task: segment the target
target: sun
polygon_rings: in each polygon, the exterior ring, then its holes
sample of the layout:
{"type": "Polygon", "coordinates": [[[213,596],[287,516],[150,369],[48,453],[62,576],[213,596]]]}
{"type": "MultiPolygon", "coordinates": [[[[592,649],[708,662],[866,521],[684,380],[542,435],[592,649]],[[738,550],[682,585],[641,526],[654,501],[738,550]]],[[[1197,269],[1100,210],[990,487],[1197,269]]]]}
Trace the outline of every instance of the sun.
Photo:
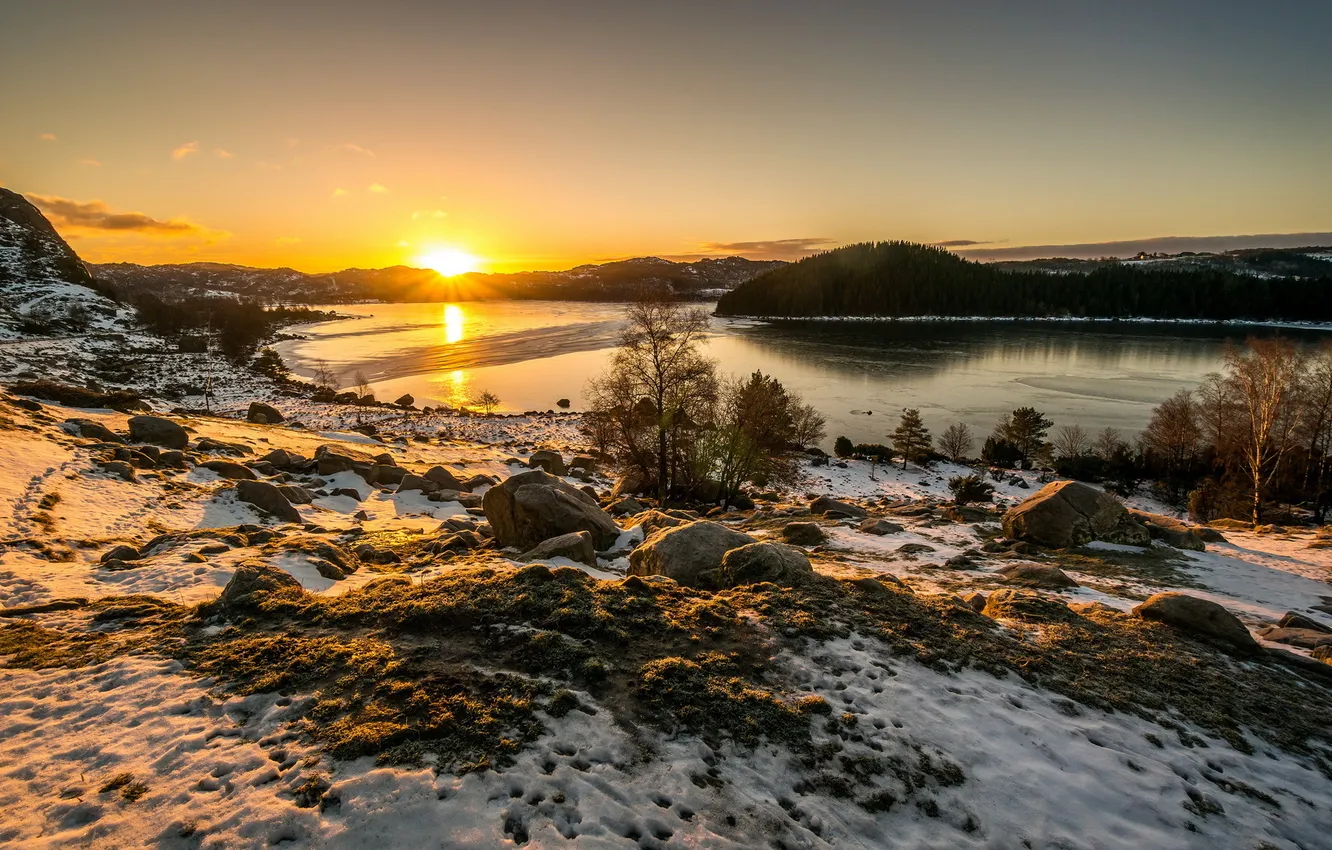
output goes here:
{"type": "Polygon", "coordinates": [[[482,263],[481,259],[463,251],[451,248],[442,248],[423,254],[416,258],[415,263],[422,267],[431,269],[446,277],[450,277],[478,270],[482,263]]]}

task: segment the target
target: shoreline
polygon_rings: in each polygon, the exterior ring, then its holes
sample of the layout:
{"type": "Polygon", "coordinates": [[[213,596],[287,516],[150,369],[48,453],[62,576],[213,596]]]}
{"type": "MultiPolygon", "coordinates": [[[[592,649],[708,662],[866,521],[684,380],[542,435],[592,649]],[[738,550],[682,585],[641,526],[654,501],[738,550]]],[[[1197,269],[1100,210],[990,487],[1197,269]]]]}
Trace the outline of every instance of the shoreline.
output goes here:
{"type": "Polygon", "coordinates": [[[1013,324],[1106,324],[1218,326],[1287,328],[1291,329],[1332,332],[1332,323],[1237,319],[1186,319],[1135,317],[1070,317],[1048,316],[1037,317],[1007,316],[782,316],[734,315],[714,313],[714,317],[722,320],[776,324],[788,323],[855,323],[868,324],[891,323],[918,324],[936,323],[1013,324]]]}

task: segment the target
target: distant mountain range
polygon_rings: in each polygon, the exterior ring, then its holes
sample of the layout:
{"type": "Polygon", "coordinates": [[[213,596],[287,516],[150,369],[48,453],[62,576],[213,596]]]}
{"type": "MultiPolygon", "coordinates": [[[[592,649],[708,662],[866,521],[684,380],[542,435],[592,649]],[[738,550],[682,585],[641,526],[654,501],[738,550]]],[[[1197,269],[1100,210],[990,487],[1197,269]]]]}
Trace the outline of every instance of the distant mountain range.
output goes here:
{"type": "Polygon", "coordinates": [[[369,300],[418,301],[503,299],[529,299],[614,301],[630,299],[644,287],[659,289],[681,298],[713,298],[758,275],[786,265],[783,261],[757,261],[736,257],[680,262],[648,257],[598,264],[586,264],[566,271],[501,274],[472,273],[446,278],[434,271],[401,266],[378,269],[350,269],[330,273],[308,274],[288,268],[266,269],[215,263],[197,263],[147,266],[127,263],[91,265],[93,275],[100,282],[125,295],[148,293],[166,297],[189,295],[228,295],[273,302],[316,304],[369,300]]]}

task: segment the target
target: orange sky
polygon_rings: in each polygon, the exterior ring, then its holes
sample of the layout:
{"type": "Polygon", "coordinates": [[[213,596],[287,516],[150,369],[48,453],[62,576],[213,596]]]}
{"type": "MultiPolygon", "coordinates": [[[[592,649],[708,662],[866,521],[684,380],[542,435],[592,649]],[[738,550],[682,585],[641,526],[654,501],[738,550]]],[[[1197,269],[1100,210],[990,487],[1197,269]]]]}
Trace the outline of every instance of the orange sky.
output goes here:
{"type": "Polygon", "coordinates": [[[76,0],[9,6],[0,33],[0,76],[9,81],[0,131],[0,184],[36,197],[81,254],[91,261],[222,261],[316,271],[416,263],[422,254],[447,247],[483,257],[487,271],[551,268],[635,255],[745,254],[789,259],[816,248],[869,239],[955,240],[1010,246],[1195,235],[1332,231],[1331,135],[1332,55],[1321,42],[1332,26],[1329,3],[1292,3],[1260,17],[1239,0],[1208,3],[1206,16],[1153,3],[1073,4],[1056,16],[1029,4],[848,2],[840,5],[717,3],[644,4],[499,2],[484,5],[382,2],[180,4],[146,0],[130,5],[76,0]]]}

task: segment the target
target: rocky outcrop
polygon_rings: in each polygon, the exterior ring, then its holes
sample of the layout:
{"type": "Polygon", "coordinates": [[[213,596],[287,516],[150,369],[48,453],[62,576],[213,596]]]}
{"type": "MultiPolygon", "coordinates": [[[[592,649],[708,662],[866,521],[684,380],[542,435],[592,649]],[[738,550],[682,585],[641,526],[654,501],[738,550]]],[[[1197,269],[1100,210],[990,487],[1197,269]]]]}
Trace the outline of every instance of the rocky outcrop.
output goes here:
{"type": "Polygon", "coordinates": [[[731,549],[723,555],[720,567],[708,577],[714,587],[735,587],[768,582],[783,586],[791,586],[799,583],[813,575],[813,569],[807,556],[799,550],[789,545],[766,542],[757,542],[731,549]]]}
{"type": "Polygon", "coordinates": [[[728,551],[756,542],[754,538],[711,521],[697,521],[663,530],[652,535],[630,554],[630,574],[644,576],[659,575],[671,578],[681,584],[700,587],[702,574],[717,570],[728,551]]]}
{"type": "Polygon", "coordinates": [[[548,560],[553,558],[564,557],[591,566],[596,566],[596,553],[592,537],[587,531],[578,531],[545,540],[532,549],[520,555],[517,560],[525,561],[548,560]]]}
{"type": "Polygon", "coordinates": [[[268,482],[242,480],[237,483],[236,492],[239,500],[253,505],[265,512],[287,522],[298,523],[303,521],[299,513],[276,486],[268,482]]]}
{"type": "Polygon", "coordinates": [[[1150,542],[1149,531],[1114,498],[1090,486],[1072,481],[1062,481],[1048,485],[1003,515],[1003,530],[1008,537],[1052,548],[1062,548],[1084,545],[1094,540],[1130,545],[1147,546],[1150,542]]]}
{"type": "Polygon", "coordinates": [[[132,416],[128,421],[130,439],[136,442],[151,443],[173,449],[184,449],[188,445],[189,439],[187,432],[180,424],[166,418],[147,415],[132,416]]]}
{"type": "Polygon", "coordinates": [[[285,421],[284,415],[274,407],[262,402],[255,401],[250,403],[246,416],[247,422],[255,424],[279,424],[285,421]]]}
{"type": "Polygon", "coordinates": [[[578,531],[588,531],[597,549],[607,549],[618,537],[621,529],[591,498],[563,480],[540,470],[533,470],[513,476],[487,491],[482,501],[483,509],[497,539],[501,545],[529,549],[550,538],[578,531]]]}
{"type": "Polygon", "coordinates": [[[1258,650],[1258,644],[1241,621],[1218,603],[1177,592],[1164,592],[1153,595],[1133,609],[1132,613],[1140,618],[1164,623],[1182,631],[1221,642],[1239,650],[1250,652],[1258,650]]]}

